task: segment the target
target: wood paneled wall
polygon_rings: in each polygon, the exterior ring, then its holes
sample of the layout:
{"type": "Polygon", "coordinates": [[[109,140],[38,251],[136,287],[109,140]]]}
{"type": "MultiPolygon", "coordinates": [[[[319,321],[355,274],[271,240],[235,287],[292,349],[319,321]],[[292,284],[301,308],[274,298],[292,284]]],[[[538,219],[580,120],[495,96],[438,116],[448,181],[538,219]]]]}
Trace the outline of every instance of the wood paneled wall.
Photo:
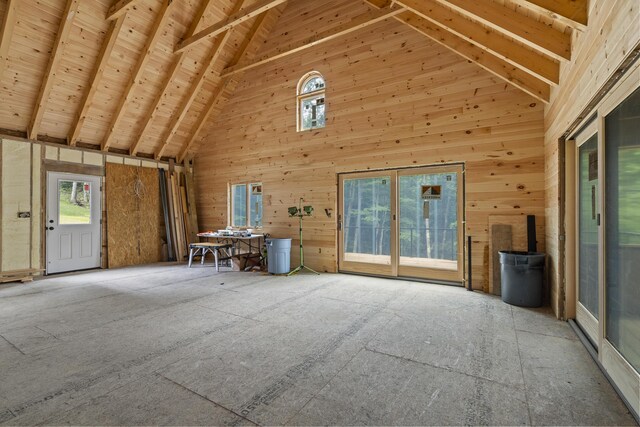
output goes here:
{"type": "MultiPolygon", "coordinates": [[[[474,287],[481,290],[487,283],[488,224],[490,215],[537,215],[539,224],[544,224],[544,181],[543,107],[529,96],[501,82],[488,73],[401,24],[392,20],[248,72],[217,119],[209,125],[208,134],[195,159],[200,225],[207,230],[227,226],[227,187],[229,183],[262,181],[263,185],[265,231],[279,237],[297,237],[297,222],[287,217],[287,207],[295,205],[300,196],[315,207],[315,216],[305,221],[306,262],[313,268],[330,272],[337,271],[336,236],[337,172],[460,162],[466,162],[466,231],[473,237],[474,287]],[[320,71],[327,78],[327,128],[301,133],[296,132],[296,86],[303,75],[312,70],[320,71]],[[333,209],[333,217],[326,217],[325,208],[333,209]]],[[[350,19],[349,15],[333,13],[341,2],[335,1],[327,6],[311,2],[291,2],[268,43],[273,46],[303,38],[315,22],[324,22],[328,28],[350,19]]],[[[349,11],[356,14],[365,11],[354,8],[349,11]]],[[[294,250],[292,264],[298,259],[294,250]]]]}
{"type": "Polygon", "coordinates": [[[559,146],[558,141],[630,53],[640,42],[640,3],[636,0],[591,0],[590,5],[588,29],[582,32],[574,32],[572,61],[561,65],[560,85],[552,91],[551,101],[545,110],[545,142],[546,236],[547,247],[550,257],[551,300],[553,309],[558,317],[564,317],[565,292],[560,280],[560,269],[565,267],[559,265],[560,245],[560,222],[559,197],[560,183],[559,146]]]}

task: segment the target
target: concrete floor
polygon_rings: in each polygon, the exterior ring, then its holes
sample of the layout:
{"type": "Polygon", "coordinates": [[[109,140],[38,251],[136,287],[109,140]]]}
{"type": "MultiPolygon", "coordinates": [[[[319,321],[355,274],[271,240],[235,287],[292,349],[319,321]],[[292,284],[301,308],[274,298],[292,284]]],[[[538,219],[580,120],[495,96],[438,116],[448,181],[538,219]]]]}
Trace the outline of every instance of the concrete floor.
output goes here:
{"type": "Polygon", "coordinates": [[[479,424],[636,425],[632,417],[567,324],[553,319],[546,311],[510,307],[497,298],[452,287],[343,275],[273,277],[255,273],[214,272],[212,268],[157,265],[49,278],[25,285],[0,286],[0,423],[15,425],[38,424],[112,424],[245,425],[260,424],[475,425],[479,424]]]}

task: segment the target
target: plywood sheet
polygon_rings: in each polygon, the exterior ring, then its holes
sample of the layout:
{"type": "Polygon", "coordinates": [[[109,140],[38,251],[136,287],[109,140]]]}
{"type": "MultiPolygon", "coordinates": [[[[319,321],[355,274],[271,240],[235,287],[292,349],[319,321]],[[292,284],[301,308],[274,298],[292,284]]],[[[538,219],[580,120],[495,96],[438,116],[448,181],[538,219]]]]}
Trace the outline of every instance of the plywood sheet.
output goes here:
{"type": "Polygon", "coordinates": [[[161,211],[157,170],[154,169],[107,163],[106,170],[107,235],[108,243],[108,264],[109,268],[143,264],[161,261],[162,232],[160,219],[161,211]],[[136,182],[139,178],[137,187],[139,191],[136,192],[136,182]]]}
{"type": "Polygon", "coordinates": [[[495,295],[501,295],[501,274],[499,258],[499,251],[507,251],[512,249],[512,229],[511,225],[503,224],[492,224],[490,228],[489,261],[489,292],[495,295]]]}

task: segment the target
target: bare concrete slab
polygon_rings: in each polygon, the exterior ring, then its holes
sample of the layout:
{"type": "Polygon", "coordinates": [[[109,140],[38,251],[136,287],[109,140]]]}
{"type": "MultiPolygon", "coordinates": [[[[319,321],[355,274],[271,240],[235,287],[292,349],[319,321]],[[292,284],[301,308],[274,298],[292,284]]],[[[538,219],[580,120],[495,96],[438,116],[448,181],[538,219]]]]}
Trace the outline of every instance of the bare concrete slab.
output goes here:
{"type": "Polygon", "coordinates": [[[149,425],[332,425],[635,425],[634,420],[567,324],[554,319],[547,310],[527,310],[503,304],[499,298],[454,287],[344,275],[303,275],[287,277],[225,271],[218,274],[209,266],[188,269],[183,265],[165,264],[52,277],[25,285],[0,285],[0,424],[15,425],[149,425]]]}

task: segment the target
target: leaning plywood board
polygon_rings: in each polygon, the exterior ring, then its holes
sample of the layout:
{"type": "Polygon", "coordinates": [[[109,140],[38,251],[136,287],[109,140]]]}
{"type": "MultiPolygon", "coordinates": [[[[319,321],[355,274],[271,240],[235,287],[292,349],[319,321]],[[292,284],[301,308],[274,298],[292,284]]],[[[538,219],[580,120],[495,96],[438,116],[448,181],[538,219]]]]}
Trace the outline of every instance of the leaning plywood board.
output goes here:
{"type": "Polygon", "coordinates": [[[158,262],[161,258],[161,240],[162,236],[160,214],[160,197],[156,170],[126,165],[107,163],[106,168],[107,235],[108,239],[108,252],[109,268],[158,262]]]}
{"type": "Polygon", "coordinates": [[[31,217],[34,213],[31,207],[31,145],[23,142],[4,140],[1,143],[1,185],[2,189],[1,206],[2,219],[1,242],[2,261],[0,271],[7,272],[18,270],[31,270],[31,217]]]}
{"type": "Polygon", "coordinates": [[[501,295],[501,274],[499,258],[499,251],[510,251],[512,248],[512,226],[507,224],[491,224],[490,229],[489,254],[489,271],[488,292],[489,292],[495,295],[501,295]]]}

